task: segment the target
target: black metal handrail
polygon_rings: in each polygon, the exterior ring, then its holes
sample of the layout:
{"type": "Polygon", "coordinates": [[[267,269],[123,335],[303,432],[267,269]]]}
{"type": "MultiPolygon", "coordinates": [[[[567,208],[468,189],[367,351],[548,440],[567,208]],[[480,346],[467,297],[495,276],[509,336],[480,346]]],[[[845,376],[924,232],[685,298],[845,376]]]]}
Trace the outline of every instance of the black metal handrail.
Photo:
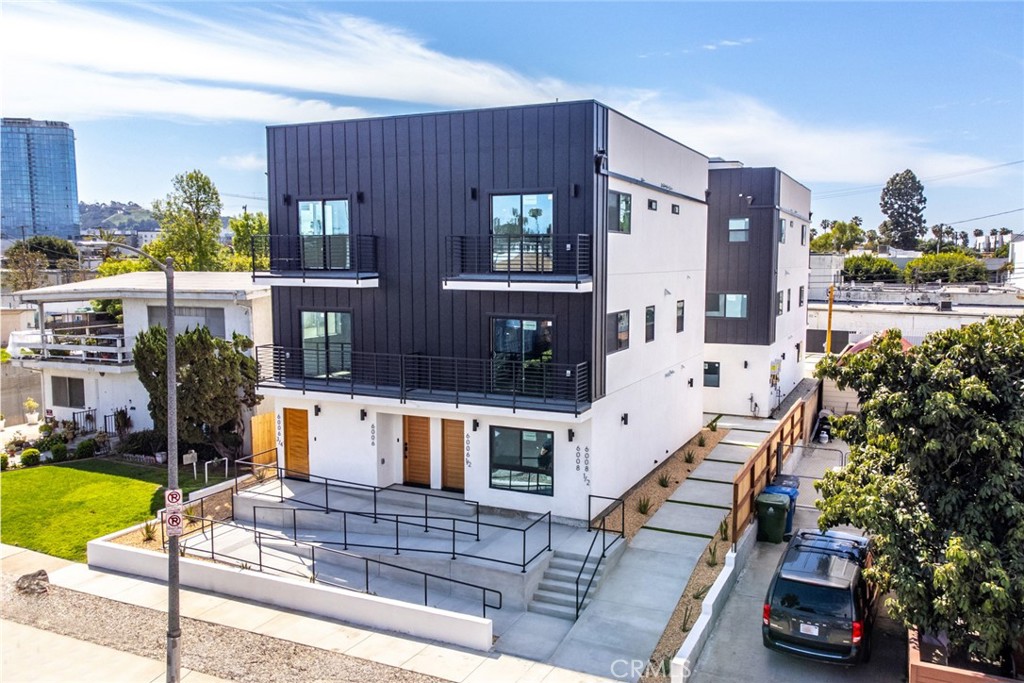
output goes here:
{"type": "MultiPolygon", "coordinates": [[[[423,605],[429,606],[428,582],[430,578],[448,583],[463,586],[481,591],[481,602],[482,616],[486,618],[487,608],[501,609],[503,605],[503,596],[501,591],[469,582],[458,580],[384,561],[296,540],[292,544],[308,548],[310,553],[310,575],[302,574],[274,567],[275,572],[308,578],[315,582],[346,590],[370,594],[370,564],[380,567],[386,567],[422,577],[424,588],[423,605]],[[360,591],[350,586],[329,581],[320,577],[316,570],[317,551],[364,563],[364,590],[360,591]],[[489,595],[497,596],[497,604],[489,604],[488,599],[489,595]]],[[[216,526],[227,527],[254,534],[258,552],[258,568],[261,573],[266,573],[263,558],[263,544],[265,539],[277,540],[285,537],[247,528],[236,523],[217,520],[187,514],[182,517],[188,525],[201,524],[199,532],[206,536],[206,524],[210,524],[210,550],[188,546],[182,542],[181,549],[182,553],[204,554],[208,553],[211,559],[229,559],[237,561],[239,565],[245,563],[241,558],[224,553],[217,554],[214,539],[216,526]]]]}
{"type": "Polygon", "coordinates": [[[260,257],[269,256],[269,268],[271,273],[302,273],[351,272],[359,279],[360,274],[374,274],[378,272],[379,258],[378,237],[374,235],[360,235],[341,234],[337,235],[262,235],[251,237],[250,252],[253,276],[259,271],[258,264],[260,257]]]}
{"type": "Polygon", "coordinates": [[[572,277],[577,285],[591,275],[591,236],[587,234],[561,235],[521,234],[505,235],[455,235],[446,237],[446,278],[456,278],[463,275],[504,275],[509,283],[518,280],[522,275],[572,277]]]}
{"type": "Polygon", "coordinates": [[[257,347],[258,380],[261,384],[271,382],[305,391],[311,390],[395,398],[405,403],[408,399],[488,405],[510,405],[513,409],[535,407],[539,403],[552,410],[580,412],[589,402],[589,363],[566,364],[533,360],[475,359],[362,352],[352,350],[351,344],[324,344],[308,348],[267,345],[257,347]]]}
{"type": "Polygon", "coordinates": [[[625,538],[625,506],[624,497],[614,498],[590,494],[588,498],[588,531],[599,531],[593,538],[575,581],[576,599],[576,619],[578,619],[587,596],[592,586],[599,568],[609,549],[620,539],[625,538]],[[581,581],[588,562],[594,552],[599,538],[601,539],[601,553],[594,565],[582,594],[580,594],[581,581]],[[609,544],[607,540],[608,531],[607,524],[608,518],[618,508],[620,515],[620,528],[609,544]],[[591,507],[594,499],[614,501],[600,512],[596,519],[600,519],[595,527],[591,507]]]}
{"type": "Polygon", "coordinates": [[[75,426],[75,430],[83,434],[89,434],[97,431],[97,418],[96,409],[86,409],[84,410],[76,411],[72,413],[72,421],[75,426]]]}

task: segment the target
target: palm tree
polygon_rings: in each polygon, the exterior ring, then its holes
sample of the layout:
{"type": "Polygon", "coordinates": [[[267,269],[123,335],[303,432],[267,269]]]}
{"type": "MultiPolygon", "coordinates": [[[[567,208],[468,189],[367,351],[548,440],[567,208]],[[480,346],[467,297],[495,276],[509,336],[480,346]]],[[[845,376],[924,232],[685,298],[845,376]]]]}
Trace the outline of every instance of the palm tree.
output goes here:
{"type": "Polygon", "coordinates": [[[116,257],[119,253],[117,245],[126,244],[125,236],[116,233],[110,230],[106,230],[101,228],[98,232],[98,241],[104,242],[104,246],[97,248],[95,254],[103,261],[116,257]]]}
{"type": "Polygon", "coordinates": [[[965,231],[960,231],[959,236],[960,242],[962,246],[967,247],[969,246],[969,242],[968,233],[965,231]]]}
{"type": "Polygon", "coordinates": [[[931,227],[931,232],[935,237],[937,241],[936,244],[936,254],[941,250],[943,231],[943,227],[940,223],[931,227]]]}

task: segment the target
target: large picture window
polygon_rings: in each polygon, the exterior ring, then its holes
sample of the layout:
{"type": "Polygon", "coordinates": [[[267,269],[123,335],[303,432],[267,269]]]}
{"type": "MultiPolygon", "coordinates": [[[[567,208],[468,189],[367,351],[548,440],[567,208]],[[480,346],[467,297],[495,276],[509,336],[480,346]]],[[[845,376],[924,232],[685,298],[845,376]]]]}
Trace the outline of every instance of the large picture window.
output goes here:
{"type": "Polygon", "coordinates": [[[350,220],[348,200],[338,199],[334,200],[298,201],[298,215],[302,265],[304,269],[334,269],[345,270],[349,269],[350,249],[350,220]]]}
{"type": "Polygon", "coordinates": [[[552,243],[554,204],[553,194],[511,194],[507,195],[492,195],[491,200],[492,230],[492,269],[496,271],[531,272],[549,272],[553,270],[552,243]]]}
{"type": "Polygon", "coordinates": [[[496,426],[490,429],[490,487],[495,488],[549,496],[553,495],[553,467],[554,463],[553,442],[553,433],[549,431],[538,431],[496,426]]]}
{"type": "Polygon", "coordinates": [[[303,362],[303,372],[305,377],[329,378],[348,377],[351,370],[351,313],[330,311],[301,311],[303,362]]]}
{"type": "Polygon", "coordinates": [[[58,376],[51,377],[52,399],[52,403],[55,407],[76,408],[85,408],[85,403],[84,380],[81,378],[58,376]]]}
{"type": "Polygon", "coordinates": [[[531,395],[543,395],[551,379],[547,365],[553,359],[554,325],[553,320],[541,319],[507,318],[492,318],[492,348],[493,370],[495,389],[502,391],[514,391],[531,395]]]}
{"type": "MultiPolygon", "coordinates": [[[[179,332],[203,326],[207,328],[212,336],[217,338],[226,339],[225,315],[224,308],[175,306],[175,327],[179,332]]],[[[147,306],[148,321],[150,327],[161,326],[166,328],[167,318],[167,306],[147,306]]]]}
{"type": "Polygon", "coordinates": [[[722,294],[708,293],[706,296],[706,317],[747,318],[747,294],[722,294]]]}
{"type": "Polygon", "coordinates": [[[609,199],[608,206],[608,230],[611,232],[631,233],[631,195],[613,191],[609,191],[608,195],[609,199]]]}

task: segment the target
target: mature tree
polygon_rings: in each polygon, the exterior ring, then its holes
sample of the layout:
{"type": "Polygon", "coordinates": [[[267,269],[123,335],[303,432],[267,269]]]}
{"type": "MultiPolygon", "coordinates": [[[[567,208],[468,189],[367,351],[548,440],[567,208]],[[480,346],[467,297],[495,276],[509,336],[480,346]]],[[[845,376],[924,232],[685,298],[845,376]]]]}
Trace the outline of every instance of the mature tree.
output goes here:
{"type": "Polygon", "coordinates": [[[926,203],[926,199],[923,193],[923,186],[912,171],[908,169],[891,177],[881,193],[880,207],[887,220],[879,227],[882,233],[892,245],[902,249],[913,249],[917,239],[925,233],[925,222],[923,214],[926,203]]]}
{"type": "MultiPolygon", "coordinates": [[[[199,443],[208,442],[223,457],[237,456],[245,426],[245,411],[254,408],[264,398],[256,393],[257,369],[255,360],[245,354],[253,345],[250,339],[236,333],[231,341],[213,337],[207,327],[198,327],[179,334],[176,340],[178,378],[178,431],[183,442],[199,443]]],[[[135,363],[140,379],[150,396],[148,407],[157,429],[166,433],[166,328],[155,326],[138,334],[133,351],[135,363]]]]}
{"type": "Polygon", "coordinates": [[[843,274],[846,279],[857,282],[896,282],[902,279],[902,274],[898,266],[888,259],[867,254],[847,257],[844,262],[843,274]]]}
{"type": "Polygon", "coordinates": [[[848,251],[858,244],[863,243],[865,239],[863,230],[853,221],[846,222],[842,221],[823,221],[822,226],[825,231],[811,241],[810,250],[816,253],[835,253],[848,251]]]}
{"type": "Polygon", "coordinates": [[[249,270],[254,269],[264,271],[269,270],[269,223],[266,215],[262,212],[250,213],[244,208],[242,216],[230,218],[229,226],[233,233],[232,242],[234,254],[228,265],[228,270],[249,270]],[[252,258],[256,259],[255,265],[252,258]]]}
{"type": "Polygon", "coordinates": [[[72,242],[66,239],[45,235],[38,235],[17,242],[8,249],[8,257],[23,251],[42,254],[47,259],[47,265],[43,268],[57,268],[57,262],[63,259],[68,259],[78,261],[79,256],[78,251],[72,242]]]}
{"type": "Polygon", "coordinates": [[[46,256],[38,252],[34,252],[24,249],[16,250],[12,248],[7,251],[6,260],[7,271],[3,279],[3,285],[11,291],[18,291],[35,288],[44,284],[46,280],[44,272],[48,265],[46,256]]]}
{"type": "Polygon", "coordinates": [[[98,277],[105,277],[127,273],[151,270],[156,270],[156,266],[150,260],[140,257],[136,258],[113,258],[105,260],[97,267],[98,277]]]}
{"type": "Polygon", "coordinates": [[[827,472],[816,487],[820,492],[821,529],[849,523],[874,536],[877,544],[876,563],[866,572],[892,595],[887,601],[890,614],[908,627],[919,627],[930,633],[947,632],[956,651],[978,651],[990,657],[1005,654],[1024,634],[1024,319],[990,318],[982,323],[930,333],[920,345],[904,351],[899,329],[879,334],[871,347],[841,361],[830,355],[819,364],[816,375],[834,379],[840,388],[853,388],[859,396],[861,413],[836,419],[837,433],[850,444],[850,460],[843,469],[827,472]]]}
{"type": "Polygon", "coordinates": [[[174,189],[163,202],[156,200],[153,205],[153,212],[161,227],[160,237],[149,245],[149,252],[160,261],[169,256],[174,257],[176,270],[203,271],[222,270],[222,246],[218,240],[221,227],[221,217],[222,205],[219,194],[211,179],[199,170],[177,175],[173,181],[174,189]]]}
{"type": "Polygon", "coordinates": [[[984,262],[970,255],[957,251],[947,251],[939,254],[926,254],[909,262],[906,266],[904,271],[906,282],[926,282],[940,280],[947,282],[971,282],[987,280],[987,270],[984,262]]]}

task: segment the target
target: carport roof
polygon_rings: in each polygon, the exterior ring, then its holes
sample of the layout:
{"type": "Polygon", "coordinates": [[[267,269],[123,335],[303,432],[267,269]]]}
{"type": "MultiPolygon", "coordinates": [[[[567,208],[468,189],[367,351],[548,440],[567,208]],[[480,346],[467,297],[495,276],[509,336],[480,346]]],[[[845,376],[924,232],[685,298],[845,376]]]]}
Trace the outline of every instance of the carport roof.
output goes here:
{"type": "MultiPolygon", "coordinates": [[[[161,271],[142,271],[53,286],[44,287],[16,292],[17,296],[25,303],[35,303],[82,301],[96,299],[149,299],[163,296],[166,291],[166,275],[161,271]]],[[[251,300],[270,295],[270,285],[253,283],[250,273],[228,272],[174,272],[174,289],[177,297],[193,299],[214,299],[251,300]]]]}

